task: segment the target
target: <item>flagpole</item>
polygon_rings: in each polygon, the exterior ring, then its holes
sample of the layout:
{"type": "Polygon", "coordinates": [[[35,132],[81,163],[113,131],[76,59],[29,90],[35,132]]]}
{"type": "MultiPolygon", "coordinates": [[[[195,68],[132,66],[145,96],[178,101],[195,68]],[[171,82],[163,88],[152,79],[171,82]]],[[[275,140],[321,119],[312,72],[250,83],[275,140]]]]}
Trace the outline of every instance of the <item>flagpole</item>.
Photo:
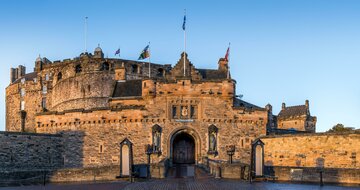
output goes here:
{"type": "Polygon", "coordinates": [[[85,37],[84,35],[85,40],[84,38],[85,44],[85,54],[87,51],[87,21],[88,17],[86,15],[85,20],[85,24],[84,29],[85,37]]]}
{"type": "Polygon", "coordinates": [[[230,50],[231,52],[230,47],[230,41],[229,44],[229,48],[228,46],[229,50],[228,61],[227,66],[228,64],[227,75],[227,79],[230,79],[230,68],[229,64],[230,60],[229,62],[230,58],[230,50]]]}
{"type": "MultiPolygon", "coordinates": [[[[183,74],[185,77],[186,73],[186,66],[185,62],[186,52],[186,27],[184,27],[184,56],[183,60],[184,58],[183,67],[184,71],[183,69],[183,74]]],[[[185,26],[186,18],[186,9],[184,9],[184,24],[185,26]]]]}
{"type": "Polygon", "coordinates": [[[150,64],[151,66],[150,61],[150,56],[151,58],[150,49],[150,41],[148,45],[149,45],[149,51],[148,49],[149,53],[149,57],[148,55],[149,60],[148,58],[149,64],[149,80],[151,76],[151,71],[150,64]]]}

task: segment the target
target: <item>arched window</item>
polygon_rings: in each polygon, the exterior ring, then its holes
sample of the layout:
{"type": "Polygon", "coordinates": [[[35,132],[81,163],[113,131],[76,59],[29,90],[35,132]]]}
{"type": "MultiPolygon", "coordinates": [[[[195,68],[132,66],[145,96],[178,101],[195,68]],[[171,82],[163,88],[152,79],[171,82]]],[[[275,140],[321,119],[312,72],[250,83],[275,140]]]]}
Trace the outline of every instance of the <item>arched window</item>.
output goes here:
{"type": "Polygon", "coordinates": [[[101,70],[104,71],[105,71],[109,70],[110,66],[109,68],[109,63],[105,62],[102,64],[101,70]]]}
{"type": "Polygon", "coordinates": [[[164,75],[164,69],[163,68],[159,68],[157,71],[157,75],[155,76],[159,77],[163,77],[164,75]]]}
{"type": "Polygon", "coordinates": [[[158,125],[157,124],[152,127],[153,145],[153,152],[156,153],[160,154],[161,152],[161,136],[162,128],[158,125]]]}
{"type": "Polygon", "coordinates": [[[137,73],[138,71],[138,65],[134,64],[133,64],[131,68],[132,73],[137,73]]]}
{"type": "Polygon", "coordinates": [[[62,73],[60,71],[57,76],[57,79],[58,81],[62,79],[62,73]]]}
{"type": "Polygon", "coordinates": [[[80,64],[78,65],[76,65],[75,69],[75,73],[79,73],[82,72],[82,68],[80,64]]]}
{"type": "Polygon", "coordinates": [[[216,155],[218,154],[217,149],[217,140],[218,128],[214,125],[210,125],[208,129],[208,135],[209,143],[208,143],[209,145],[208,154],[212,154],[216,155]]]}

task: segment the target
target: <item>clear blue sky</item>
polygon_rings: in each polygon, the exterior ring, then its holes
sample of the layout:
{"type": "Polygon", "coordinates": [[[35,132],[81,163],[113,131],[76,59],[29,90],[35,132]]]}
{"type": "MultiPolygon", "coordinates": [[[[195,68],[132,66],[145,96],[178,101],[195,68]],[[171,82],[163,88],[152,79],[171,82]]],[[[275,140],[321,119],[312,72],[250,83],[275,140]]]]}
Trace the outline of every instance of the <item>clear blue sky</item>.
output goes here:
{"type": "Polygon", "coordinates": [[[230,60],[232,77],[237,80],[237,93],[244,95],[243,99],[259,106],[264,106],[268,103],[272,104],[276,115],[280,111],[282,101],[289,105],[304,104],[306,98],[310,100],[311,114],[318,117],[317,131],[324,131],[338,123],[360,128],[360,0],[275,0],[193,1],[189,0],[175,1],[124,0],[120,1],[82,1],[64,0],[60,1],[40,0],[35,1],[3,0],[0,7],[0,42],[1,62],[0,77],[1,81],[0,88],[3,92],[0,97],[0,131],[5,129],[5,89],[9,82],[9,69],[20,64],[26,65],[28,73],[33,70],[35,60],[39,53],[52,61],[76,57],[84,50],[84,17],[88,15],[88,49],[92,52],[99,42],[106,56],[113,57],[114,52],[120,45],[122,57],[126,59],[136,59],[149,40],[151,43],[152,61],[164,64],[172,64],[176,63],[183,48],[183,32],[181,28],[183,16],[183,9],[187,8],[187,50],[191,61],[197,68],[217,68],[217,60],[224,55],[229,42],[231,42],[231,55],[230,60]]]}

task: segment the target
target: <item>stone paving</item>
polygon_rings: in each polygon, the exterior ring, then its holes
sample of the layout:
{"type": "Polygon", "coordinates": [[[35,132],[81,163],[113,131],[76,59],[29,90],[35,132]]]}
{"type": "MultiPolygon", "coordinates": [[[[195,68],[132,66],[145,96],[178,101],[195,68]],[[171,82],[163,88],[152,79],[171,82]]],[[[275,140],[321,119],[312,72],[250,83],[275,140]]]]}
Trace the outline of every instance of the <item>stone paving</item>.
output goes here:
{"type": "Polygon", "coordinates": [[[349,187],[329,185],[326,184],[322,187],[316,184],[295,184],[283,183],[261,182],[255,182],[251,184],[246,181],[220,179],[216,179],[199,169],[195,169],[195,177],[187,177],[188,172],[181,167],[170,169],[168,175],[169,177],[165,179],[153,179],[145,180],[147,179],[139,180],[139,179],[135,182],[131,183],[128,181],[118,181],[106,182],[69,184],[48,184],[44,186],[40,184],[21,184],[27,186],[7,187],[0,187],[0,190],[4,189],[11,190],[36,190],[40,189],[47,190],[163,190],[161,189],[170,190],[218,190],[216,189],[225,190],[276,190],[317,190],[359,190],[360,186],[349,187]]]}

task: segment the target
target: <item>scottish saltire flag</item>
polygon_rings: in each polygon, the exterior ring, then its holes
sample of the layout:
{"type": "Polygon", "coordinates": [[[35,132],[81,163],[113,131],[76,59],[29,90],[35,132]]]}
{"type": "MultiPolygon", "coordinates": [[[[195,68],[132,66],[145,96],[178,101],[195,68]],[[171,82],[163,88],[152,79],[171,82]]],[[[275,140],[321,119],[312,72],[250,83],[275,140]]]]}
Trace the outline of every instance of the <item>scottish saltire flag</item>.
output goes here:
{"type": "Polygon", "coordinates": [[[183,26],[182,24],[182,28],[185,32],[185,27],[186,19],[186,15],[184,15],[183,26]]]}
{"type": "Polygon", "coordinates": [[[120,48],[116,50],[115,55],[119,54],[120,57],[120,48]]]}
{"type": "Polygon", "coordinates": [[[150,57],[149,49],[149,45],[147,45],[141,53],[138,59],[139,60],[140,60],[150,57]]]}

